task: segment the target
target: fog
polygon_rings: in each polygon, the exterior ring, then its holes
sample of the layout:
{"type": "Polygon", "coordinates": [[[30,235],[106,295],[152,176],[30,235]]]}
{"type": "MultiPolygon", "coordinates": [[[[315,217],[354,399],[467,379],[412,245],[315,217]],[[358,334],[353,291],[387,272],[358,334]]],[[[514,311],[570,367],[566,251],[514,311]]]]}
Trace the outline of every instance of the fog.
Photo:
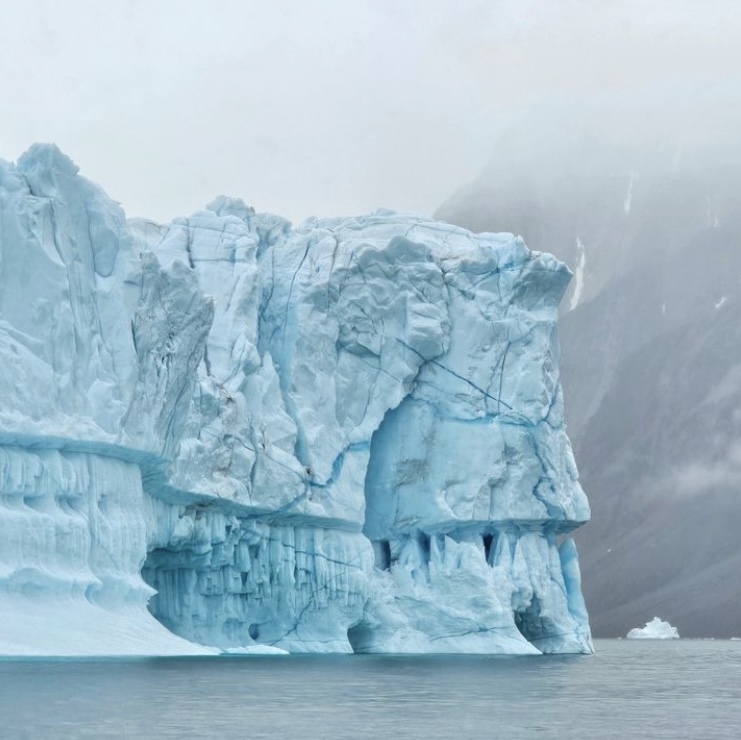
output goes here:
{"type": "MultiPolygon", "coordinates": [[[[740,11],[734,2],[539,2],[475,0],[395,2],[391,0],[315,0],[311,2],[222,0],[218,2],[51,0],[0,3],[0,76],[4,115],[0,116],[0,157],[13,160],[33,141],[54,141],[132,214],[164,219],[193,211],[221,192],[242,197],[259,209],[274,211],[298,220],[310,215],[350,214],[383,206],[429,213],[501,152],[512,131],[527,130],[525,153],[546,170],[558,157],[578,120],[604,153],[614,144],[649,149],[658,137],[670,144],[714,140],[735,128],[739,107],[740,11]]],[[[509,158],[512,165],[522,164],[522,156],[509,158]]]]}

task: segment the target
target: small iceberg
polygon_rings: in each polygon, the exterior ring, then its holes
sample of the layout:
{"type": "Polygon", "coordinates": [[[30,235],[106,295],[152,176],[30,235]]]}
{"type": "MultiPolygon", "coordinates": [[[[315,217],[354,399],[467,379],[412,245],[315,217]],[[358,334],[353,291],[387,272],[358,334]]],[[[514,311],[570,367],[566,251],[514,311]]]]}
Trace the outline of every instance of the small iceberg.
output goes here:
{"type": "Polygon", "coordinates": [[[676,628],[668,622],[662,621],[659,617],[654,617],[652,621],[646,623],[645,627],[631,629],[627,635],[627,639],[679,639],[680,636],[676,628]]]}

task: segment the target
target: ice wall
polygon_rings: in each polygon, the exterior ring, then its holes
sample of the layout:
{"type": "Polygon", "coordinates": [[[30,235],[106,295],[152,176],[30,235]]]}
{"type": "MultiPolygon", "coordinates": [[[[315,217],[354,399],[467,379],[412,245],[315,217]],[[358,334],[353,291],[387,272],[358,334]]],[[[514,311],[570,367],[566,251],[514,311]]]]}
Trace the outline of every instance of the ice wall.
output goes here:
{"type": "Polygon", "coordinates": [[[555,313],[571,274],[551,256],[531,252],[511,234],[474,234],[448,225],[385,211],[355,219],[311,220],[298,227],[222,196],[196,215],[164,225],[123,218],[123,212],[52,146],[35,146],[14,165],[0,164],[0,355],[3,359],[0,461],[5,461],[0,528],[17,533],[0,547],[0,612],[7,615],[0,652],[107,652],[181,651],[195,643],[224,649],[265,643],[295,652],[582,652],[592,649],[574,545],[564,535],[590,516],[564,429],[555,313]],[[63,625],[46,644],[33,638],[40,614],[63,625]],[[110,626],[109,637],[72,626],[91,614],[110,626]],[[159,641],[156,651],[145,648],[150,631],[159,641]]]}

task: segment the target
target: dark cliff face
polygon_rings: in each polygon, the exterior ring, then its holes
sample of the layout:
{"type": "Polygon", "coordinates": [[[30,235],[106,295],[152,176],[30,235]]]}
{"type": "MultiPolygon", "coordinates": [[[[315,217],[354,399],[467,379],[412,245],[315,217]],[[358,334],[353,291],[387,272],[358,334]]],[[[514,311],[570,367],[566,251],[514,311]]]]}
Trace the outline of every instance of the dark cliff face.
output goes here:
{"type": "Polygon", "coordinates": [[[682,636],[741,635],[741,612],[737,607],[741,584],[741,555],[736,524],[741,518],[741,167],[703,164],[696,159],[690,167],[667,161],[665,166],[613,168],[610,174],[593,175],[579,164],[542,183],[531,170],[514,179],[494,176],[495,166],[442,207],[437,216],[472,229],[521,232],[531,248],[550,251],[566,261],[576,274],[562,305],[561,367],[568,425],[582,481],[592,503],[593,521],[578,534],[585,594],[596,636],[617,636],[657,615],[677,626],[682,636]]]}

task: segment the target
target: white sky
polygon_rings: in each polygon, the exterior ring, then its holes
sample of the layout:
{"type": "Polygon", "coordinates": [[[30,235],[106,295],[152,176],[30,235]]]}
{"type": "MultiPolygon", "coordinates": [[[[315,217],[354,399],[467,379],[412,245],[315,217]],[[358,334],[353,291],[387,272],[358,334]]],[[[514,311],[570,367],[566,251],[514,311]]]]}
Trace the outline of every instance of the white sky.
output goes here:
{"type": "Polygon", "coordinates": [[[560,96],[578,100],[609,93],[716,82],[740,97],[741,3],[731,0],[321,0],[0,0],[0,157],[14,161],[33,141],[54,141],[131,214],[164,220],[195,211],[220,193],[241,197],[259,210],[273,211],[297,221],[311,215],[343,215],[385,207],[429,213],[487,164],[497,134],[535,105],[560,96]]]}

